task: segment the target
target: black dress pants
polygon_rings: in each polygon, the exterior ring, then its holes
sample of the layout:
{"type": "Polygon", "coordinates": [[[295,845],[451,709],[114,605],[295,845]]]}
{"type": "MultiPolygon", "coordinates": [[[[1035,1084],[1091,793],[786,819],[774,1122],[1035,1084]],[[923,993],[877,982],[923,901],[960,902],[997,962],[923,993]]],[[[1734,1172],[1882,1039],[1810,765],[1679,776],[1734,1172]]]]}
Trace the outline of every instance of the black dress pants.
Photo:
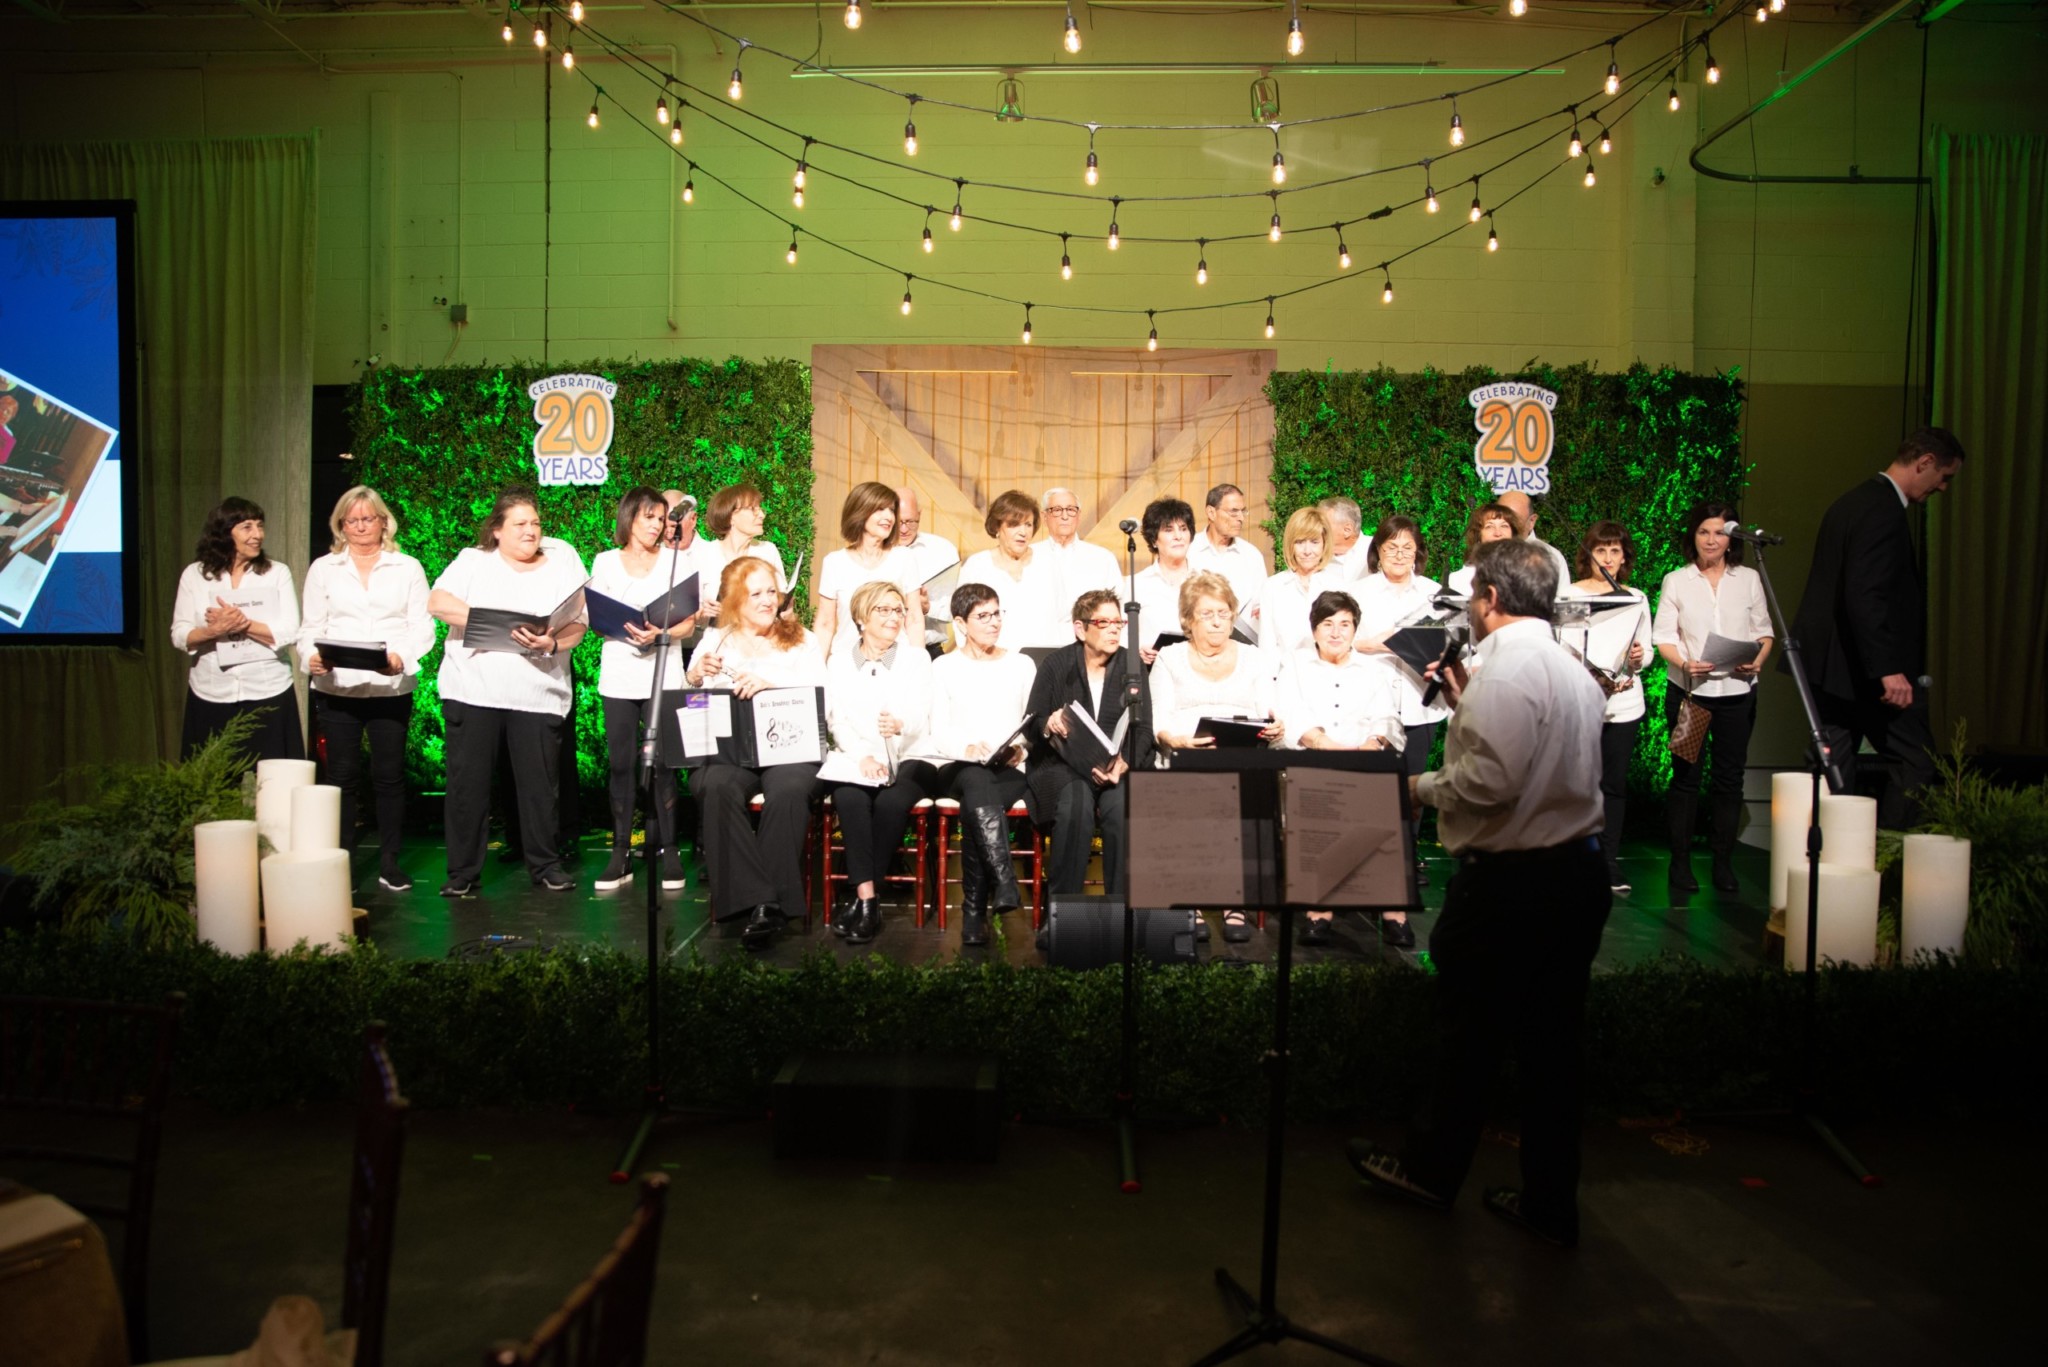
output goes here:
{"type": "Polygon", "coordinates": [[[413,708],[413,695],[347,696],[313,692],[316,731],[325,739],[325,781],[340,788],[340,837],[343,848],[353,851],[358,840],[358,791],[363,770],[362,747],[367,735],[380,851],[380,872],[397,873],[405,799],[405,745],[413,708]]]}
{"type": "Polygon", "coordinates": [[[1561,1236],[1576,1237],[1583,1075],[1582,1031],[1590,969],[1611,904],[1606,869],[1593,839],[1537,851],[1466,859],[1453,878],[1430,938],[1441,1015],[1436,1073],[1426,1110],[1403,1149],[1403,1163],[1419,1183],[1447,1198],[1454,1197],[1466,1177],[1479,1142],[1501,1057],[1512,1042],[1521,1089],[1521,1209],[1536,1225],[1561,1236]]]}
{"type": "Polygon", "coordinates": [[[501,739],[508,750],[525,863],[534,879],[560,869],[556,846],[559,745],[566,719],[550,714],[489,707],[444,699],[447,775],[444,822],[447,842],[447,870],[450,881],[474,881],[479,877],[487,848],[493,772],[501,739]]]}
{"type": "Polygon", "coordinates": [[[880,883],[901,843],[915,805],[929,797],[936,780],[936,769],[921,761],[911,760],[900,763],[895,780],[884,786],[841,784],[830,790],[836,817],[840,827],[849,884],[880,883]]]}
{"type": "Polygon", "coordinates": [[[1612,881],[1620,881],[1618,854],[1625,820],[1628,771],[1642,718],[1605,722],[1600,733],[1602,772],[1600,787],[1603,796],[1604,820],[1600,839],[1602,850],[1612,881]]]}
{"type": "Polygon", "coordinates": [[[1815,697],[1822,738],[1837,759],[1851,792],[1856,790],[1857,752],[1863,740],[1868,739],[1878,754],[1891,762],[1879,799],[1878,818],[1881,828],[1903,831],[1918,822],[1917,791],[1934,778],[1933,740],[1925,692],[1916,687],[1913,702],[1906,709],[1891,708],[1879,698],[1852,700],[1820,692],[1815,697]]]}
{"type": "Polygon", "coordinates": [[[257,727],[246,748],[254,759],[305,759],[306,752],[293,689],[288,685],[283,691],[269,698],[233,703],[208,702],[187,689],[182,725],[181,756],[188,758],[238,715],[251,714],[257,718],[257,727]]]}
{"type": "Polygon", "coordinates": [[[714,760],[694,771],[692,785],[701,811],[703,849],[707,865],[714,919],[724,920],[740,916],[756,905],[775,904],[788,917],[806,913],[802,863],[818,764],[783,764],[757,770],[714,760]],[[755,793],[764,795],[764,807],[756,824],[747,806],[755,793]]]}
{"type": "MultiPolygon", "coordinates": [[[[1743,792],[1747,750],[1756,714],[1756,690],[1727,697],[1693,697],[1712,714],[1706,745],[1699,763],[1690,763],[1673,755],[1670,792],[1695,795],[1700,791],[1702,769],[1711,763],[1711,793],[1739,795],[1743,792]]],[[[1668,722],[1675,726],[1686,692],[1674,686],[1667,689],[1666,709],[1668,722]]]]}
{"type": "Polygon", "coordinates": [[[1122,892],[1122,862],[1126,833],[1125,785],[1121,783],[1099,788],[1090,777],[1075,774],[1061,787],[1056,804],[1047,877],[1051,894],[1082,893],[1094,835],[1101,828],[1104,889],[1113,896],[1122,892]]]}
{"type": "MultiPolygon", "coordinates": [[[[646,702],[606,696],[601,701],[608,762],[608,794],[614,849],[629,849],[641,771],[642,725],[646,702]]],[[[674,768],[657,766],[655,780],[656,805],[655,826],[661,847],[672,850],[676,848],[677,787],[674,768]]]]}

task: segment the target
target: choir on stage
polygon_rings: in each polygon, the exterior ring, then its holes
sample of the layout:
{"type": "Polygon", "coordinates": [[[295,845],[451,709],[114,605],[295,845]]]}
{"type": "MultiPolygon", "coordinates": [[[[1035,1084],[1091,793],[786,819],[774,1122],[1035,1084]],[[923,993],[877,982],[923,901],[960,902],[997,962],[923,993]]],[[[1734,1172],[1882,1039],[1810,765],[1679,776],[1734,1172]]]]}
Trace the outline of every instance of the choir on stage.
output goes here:
{"type": "MultiPolygon", "coordinates": [[[[925,531],[915,494],[869,480],[845,495],[837,545],[817,565],[813,627],[798,621],[762,492],[744,484],[718,490],[703,508],[679,490],[629,489],[616,507],[612,543],[590,561],[547,530],[533,494],[510,489],[431,587],[387,504],[369,487],[348,489],[330,515],[331,549],[307,568],[301,602],[290,569],[265,556],[263,509],[231,497],[211,511],[177,590],[172,642],[191,657],[184,737],[188,752],[239,713],[258,718],[251,748],[263,758],[305,754],[293,692],[295,656],[310,678],[312,723],[329,781],[343,788],[343,843],[357,844],[365,745],[383,888],[411,887],[400,861],[406,738],[422,663],[445,626],[437,685],[445,727],[446,897],[475,896],[481,883],[496,790],[508,779],[516,844],[536,888],[568,892],[556,813],[573,703],[572,648],[603,623],[598,671],[611,841],[597,891],[632,883],[636,826],[645,830],[648,873],[670,892],[685,886],[684,843],[702,851],[711,914],[758,948],[805,910],[807,833],[827,799],[843,841],[847,895],[829,921],[852,944],[881,932],[883,884],[921,805],[958,805],[963,943],[987,943],[993,917],[1022,905],[1013,850],[1048,836],[1047,891],[1081,892],[1099,853],[1102,884],[1117,888],[1126,856],[1128,770],[1171,767],[1179,753],[1230,743],[1397,752],[1411,776],[1425,773],[1449,707],[1435,700],[1407,638],[1454,615],[1481,543],[1535,537],[1527,499],[1510,493],[1474,508],[1464,529],[1464,566],[1441,584],[1421,573],[1428,551],[1415,520],[1388,514],[1366,534],[1358,504],[1338,497],[1292,511],[1280,536],[1280,569],[1245,537],[1246,496],[1228,483],[1208,491],[1201,516],[1180,498],[1154,499],[1137,521],[1149,562],[1131,578],[1115,554],[1078,537],[1085,509],[1072,489],[1004,490],[990,500],[983,527],[992,544],[967,554],[925,531]],[[815,698],[814,745],[799,758],[734,742],[735,719],[792,691],[815,698]],[[1135,688],[1150,724],[1120,736],[1135,688]],[[679,782],[693,799],[698,829],[683,829],[679,782]]],[[[1673,756],[1670,886],[1696,889],[1688,855],[1704,770],[1711,768],[1713,883],[1732,891],[1731,851],[1759,674],[1774,642],[1760,583],[1720,524],[1733,510],[1707,501],[1688,516],[1682,567],[1665,577],[1655,604],[1630,582],[1637,546],[1623,522],[1594,523],[1557,585],[1556,636],[1582,658],[1607,698],[1601,741],[1602,845],[1610,887],[1628,891],[1618,856],[1629,764],[1647,704],[1639,676],[1657,655],[1667,667],[1666,713],[1692,747],[1673,756]],[[1729,642],[1755,644],[1754,654],[1731,664],[1729,642]]],[[[1380,926],[1387,943],[1414,945],[1405,917],[1389,912],[1380,926]]],[[[1224,940],[1249,939],[1248,917],[1231,911],[1220,922],[1224,940]]],[[[1327,914],[1313,914],[1304,938],[1327,939],[1327,914]]]]}

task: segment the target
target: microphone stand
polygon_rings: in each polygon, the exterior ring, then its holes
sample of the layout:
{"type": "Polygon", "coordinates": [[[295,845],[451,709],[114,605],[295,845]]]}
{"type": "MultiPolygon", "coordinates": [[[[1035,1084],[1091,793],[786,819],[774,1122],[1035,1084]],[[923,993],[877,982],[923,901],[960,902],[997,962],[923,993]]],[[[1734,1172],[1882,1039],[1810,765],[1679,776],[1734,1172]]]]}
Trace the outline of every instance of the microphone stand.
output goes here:
{"type": "Polygon", "coordinates": [[[1875,1189],[1883,1180],[1866,1168],[1816,1111],[1817,959],[1819,880],[1822,846],[1820,803],[1824,776],[1831,791],[1841,794],[1847,787],[1842,771],[1823,738],[1816,703],[1804,664],[1800,643],[1790,630],[1765,562],[1765,543],[1751,539],[1770,612],[1785,646],[1785,657],[1808,725],[1811,796],[1806,845],[1808,882],[1806,907],[1805,976],[1802,995],[1800,1046],[1793,1104],[1760,1110],[1699,1113],[1691,1118],[1704,1121],[1791,1120],[1802,1126],[1829,1151],[1863,1187],[1875,1189]]]}
{"type": "MultiPolygon", "coordinates": [[[[652,839],[643,839],[647,877],[645,902],[646,968],[647,1071],[640,1122],[608,1175],[612,1185],[628,1183],[644,1148],[667,1109],[662,1061],[659,1006],[661,953],[659,927],[661,856],[670,848],[661,838],[660,795],[657,791],[661,700],[664,691],[666,663],[672,651],[680,650],[680,643],[668,634],[673,622],[664,624],[656,656],[650,695],[643,717],[643,734],[640,750],[640,784],[652,839]]],[[[667,547],[665,535],[663,548],[672,550],[668,592],[672,592],[682,560],[681,547],[667,547]]],[[[673,827],[680,818],[679,810],[671,820],[670,840],[676,839],[673,827]]],[[[671,512],[673,523],[682,520],[671,512]]]]}
{"type": "MultiPolygon", "coordinates": [[[[1135,983],[1135,914],[1129,895],[1129,859],[1126,851],[1123,886],[1106,892],[1123,897],[1119,1079],[1112,1106],[1118,1133],[1120,1169],[1119,1191],[1135,1195],[1143,1189],[1138,1172],[1134,1134],[1136,1010],[1135,983]]],[[[1126,530],[1127,581],[1129,597],[1125,605],[1125,709],[1128,720],[1124,742],[1126,819],[1128,823],[1129,774],[1137,768],[1138,743],[1142,727],[1149,725],[1142,661],[1139,650],[1142,611],[1135,589],[1135,530],[1126,530]]]]}

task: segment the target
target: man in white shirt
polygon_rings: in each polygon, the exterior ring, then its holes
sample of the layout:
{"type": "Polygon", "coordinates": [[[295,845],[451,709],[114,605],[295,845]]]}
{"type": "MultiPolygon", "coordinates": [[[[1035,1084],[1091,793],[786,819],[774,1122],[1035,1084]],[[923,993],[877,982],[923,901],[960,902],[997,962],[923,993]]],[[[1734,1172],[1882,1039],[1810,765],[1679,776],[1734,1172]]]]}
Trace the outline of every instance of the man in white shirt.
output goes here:
{"type": "Polygon", "coordinates": [[[1055,567],[1061,586],[1059,600],[1068,611],[1083,593],[1098,589],[1110,591],[1122,602],[1129,595],[1114,553],[1078,537],[1082,510],[1074,491],[1055,486],[1046,490],[1040,503],[1048,536],[1033,545],[1033,556],[1042,556],[1055,567]]]}
{"type": "MultiPolygon", "coordinates": [[[[896,544],[911,551],[916,560],[921,580],[928,580],[961,561],[957,546],[947,539],[921,531],[921,505],[914,490],[906,486],[897,488],[898,512],[896,527],[896,544]]],[[[942,647],[946,639],[946,629],[930,625],[932,617],[944,618],[947,611],[945,604],[941,603],[926,608],[927,625],[923,636],[927,647],[942,647]]]]}
{"type": "Polygon", "coordinates": [[[1521,538],[1545,552],[1556,570],[1560,590],[1574,581],[1566,556],[1556,548],[1534,535],[1539,514],[1528,494],[1519,490],[1510,490],[1497,495],[1492,501],[1508,508],[1514,515],[1521,529],[1521,538]]]}
{"type": "Polygon", "coordinates": [[[1605,701],[1582,664],[1551,636],[1550,619],[1558,584],[1543,551],[1518,539],[1480,546],[1469,612],[1482,669],[1450,668],[1444,686],[1453,710],[1441,770],[1408,779],[1415,800],[1437,808],[1444,847],[1461,861],[1429,943],[1440,982],[1439,1060],[1431,1100],[1398,1155],[1360,1139],[1348,1145],[1351,1164],[1369,1183],[1432,1208],[1449,1210],[1468,1171],[1479,1141],[1500,1056],[1512,1040],[1523,1092],[1520,1158],[1524,1188],[1490,1188],[1486,1208],[1556,1244],[1576,1245],[1583,1072],[1581,1042],[1587,984],[1612,897],[1598,838],[1604,820],[1599,740],[1605,701]]]}
{"type": "Polygon", "coordinates": [[[1247,521],[1247,501],[1241,489],[1227,482],[1209,489],[1205,501],[1205,529],[1195,538],[1188,553],[1193,569],[1221,574],[1229,583],[1238,601],[1240,617],[1256,621],[1260,592],[1273,569],[1266,555],[1241,536],[1247,521]]]}
{"type": "Polygon", "coordinates": [[[1344,580],[1355,581],[1368,575],[1367,560],[1370,545],[1369,540],[1361,536],[1362,515],[1357,503],[1349,498],[1329,497],[1318,502],[1317,507],[1324,517],[1328,530],[1328,541],[1325,548],[1324,564],[1344,580]]]}

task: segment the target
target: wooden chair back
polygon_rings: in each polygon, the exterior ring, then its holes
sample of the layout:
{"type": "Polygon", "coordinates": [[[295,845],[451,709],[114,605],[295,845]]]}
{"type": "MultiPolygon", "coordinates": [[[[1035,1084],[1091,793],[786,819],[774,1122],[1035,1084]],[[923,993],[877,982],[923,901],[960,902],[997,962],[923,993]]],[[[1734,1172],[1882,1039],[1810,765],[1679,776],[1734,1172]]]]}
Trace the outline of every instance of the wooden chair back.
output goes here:
{"type": "Polygon", "coordinates": [[[623,1233],[593,1271],[523,1344],[501,1344],[485,1355],[485,1367],[639,1367],[646,1361],[646,1341],[665,1204],[670,1179],[663,1173],[643,1177],[637,1205],[623,1233]]]}
{"type": "Polygon", "coordinates": [[[358,1331],[353,1367],[382,1367],[385,1325],[398,1193],[409,1102],[402,1096],[386,1044],[384,1023],[372,1022],[366,1027],[358,1085],[357,1121],[348,1206],[341,1327],[358,1331]]]}

